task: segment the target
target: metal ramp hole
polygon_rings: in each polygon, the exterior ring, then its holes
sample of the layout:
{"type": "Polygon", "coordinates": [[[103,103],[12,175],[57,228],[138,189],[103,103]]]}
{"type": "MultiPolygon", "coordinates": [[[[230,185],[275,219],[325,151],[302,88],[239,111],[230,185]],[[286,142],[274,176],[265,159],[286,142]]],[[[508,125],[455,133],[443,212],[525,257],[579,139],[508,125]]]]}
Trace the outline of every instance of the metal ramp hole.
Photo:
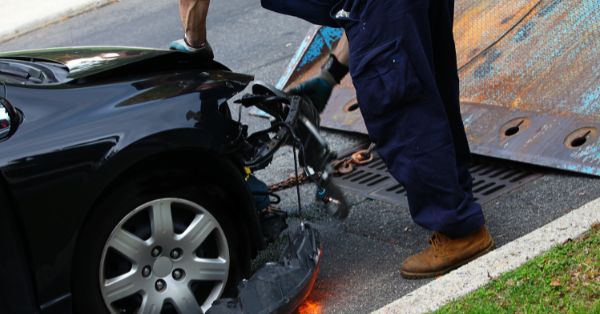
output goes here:
{"type": "Polygon", "coordinates": [[[518,133],[520,130],[518,126],[514,126],[516,127],[512,127],[506,130],[505,133],[506,136],[512,136],[518,133]]]}
{"type": "Polygon", "coordinates": [[[587,136],[589,133],[584,136],[580,137],[579,137],[572,140],[571,145],[573,147],[579,147],[584,145],[587,141],[587,136]]]}
{"type": "Polygon", "coordinates": [[[350,101],[352,102],[347,103],[345,107],[344,105],[344,111],[347,112],[352,112],[357,110],[358,108],[359,110],[359,105],[358,103],[354,101],[355,102],[350,101]]]}
{"type": "Polygon", "coordinates": [[[586,127],[577,130],[568,135],[565,140],[565,147],[572,149],[576,149],[580,148],[585,145],[594,141],[597,136],[598,132],[596,128],[590,127],[586,127]]]}
{"type": "Polygon", "coordinates": [[[527,118],[518,118],[510,121],[504,125],[501,129],[501,134],[504,138],[504,139],[512,137],[516,135],[529,127],[530,123],[529,119],[527,118]]]}

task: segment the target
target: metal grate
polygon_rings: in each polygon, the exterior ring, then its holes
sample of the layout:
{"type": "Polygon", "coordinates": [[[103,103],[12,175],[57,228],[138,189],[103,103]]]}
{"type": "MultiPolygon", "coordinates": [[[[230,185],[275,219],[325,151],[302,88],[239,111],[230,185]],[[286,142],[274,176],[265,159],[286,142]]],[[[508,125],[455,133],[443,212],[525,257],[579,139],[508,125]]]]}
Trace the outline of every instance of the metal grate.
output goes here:
{"type": "MultiPolygon", "coordinates": [[[[479,157],[474,159],[473,164],[470,169],[473,179],[473,190],[475,199],[483,204],[492,200],[542,176],[540,173],[516,163],[494,160],[479,157]]],[[[407,206],[406,193],[405,188],[390,175],[384,162],[377,156],[374,161],[366,165],[356,166],[354,171],[348,174],[335,177],[335,181],[342,189],[356,193],[369,198],[389,202],[395,204],[407,206]]]]}

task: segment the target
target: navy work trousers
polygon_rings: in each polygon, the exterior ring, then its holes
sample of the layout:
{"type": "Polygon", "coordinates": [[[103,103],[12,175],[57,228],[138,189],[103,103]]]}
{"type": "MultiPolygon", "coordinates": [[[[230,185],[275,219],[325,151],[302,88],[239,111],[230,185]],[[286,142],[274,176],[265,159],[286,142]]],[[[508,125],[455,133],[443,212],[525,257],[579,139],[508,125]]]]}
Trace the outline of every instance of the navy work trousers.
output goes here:
{"type": "MultiPolygon", "coordinates": [[[[472,197],[472,179],[468,170],[470,153],[459,108],[459,84],[455,46],[452,32],[454,0],[348,0],[342,1],[306,0],[319,3],[319,8],[330,2],[329,16],[345,29],[350,45],[350,70],[357,93],[360,109],[371,138],[377,145],[378,152],[387,165],[391,173],[406,189],[411,215],[416,223],[428,229],[441,232],[451,237],[461,237],[477,231],[485,223],[481,207],[472,197]]],[[[288,12],[288,14],[311,20],[302,15],[317,13],[313,12],[288,12]]],[[[302,3],[302,0],[270,0],[278,3],[291,2],[302,3]]],[[[324,12],[317,14],[319,20],[324,20],[324,12]]]]}

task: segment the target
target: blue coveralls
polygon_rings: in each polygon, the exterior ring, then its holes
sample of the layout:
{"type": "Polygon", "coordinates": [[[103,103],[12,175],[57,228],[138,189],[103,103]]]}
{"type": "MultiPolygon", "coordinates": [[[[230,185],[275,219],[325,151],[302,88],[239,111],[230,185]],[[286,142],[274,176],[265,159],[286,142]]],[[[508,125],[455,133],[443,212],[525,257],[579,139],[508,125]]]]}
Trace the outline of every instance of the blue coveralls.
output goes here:
{"type": "Polygon", "coordinates": [[[459,85],[455,47],[452,30],[453,24],[454,0],[262,0],[263,7],[277,12],[295,16],[317,24],[344,28],[350,44],[350,70],[357,93],[360,109],[371,138],[377,145],[379,154],[386,163],[391,173],[406,189],[411,214],[415,222],[427,229],[441,232],[451,237],[461,237],[477,231],[484,223],[484,217],[480,205],[474,201],[472,193],[472,179],[468,169],[470,153],[461,117],[459,103],[459,85]]]}

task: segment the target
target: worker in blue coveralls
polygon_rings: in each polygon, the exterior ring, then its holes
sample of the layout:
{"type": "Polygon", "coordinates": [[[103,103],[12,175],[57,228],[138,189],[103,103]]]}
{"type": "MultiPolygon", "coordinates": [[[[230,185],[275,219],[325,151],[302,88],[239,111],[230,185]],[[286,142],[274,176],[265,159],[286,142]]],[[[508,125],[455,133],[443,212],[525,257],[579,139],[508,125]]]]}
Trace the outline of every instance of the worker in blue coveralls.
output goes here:
{"type": "MultiPolygon", "coordinates": [[[[332,56],[325,66],[323,73],[300,86],[294,90],[311,98],[317,107],[323,108],[335,82],[339,82],[346,55],[361,111],[371,139],[377,144],[377,150],[391,173],[406,189],[411,215],[416,223],[433,232],[428,248],[406,259],[401,266],[401,274],[407,278],[425,278],[443,274],[489,251],[493,245],[493,241],[485,226],[481,207],[473,198],[471,176],[469,172],[470,153],[459,108],[459,84],[455,46],[452,32],[454,0],[262,0],[262,6],[267,9],[301,18],[316,24],[344,28],[350,50],[332,56]]],[[[174,41],[171,48],[213,56],[207,41],[205,24],[209,0],[180,0],[180,11],[185,30],[184,40],[174,41]]]]}

